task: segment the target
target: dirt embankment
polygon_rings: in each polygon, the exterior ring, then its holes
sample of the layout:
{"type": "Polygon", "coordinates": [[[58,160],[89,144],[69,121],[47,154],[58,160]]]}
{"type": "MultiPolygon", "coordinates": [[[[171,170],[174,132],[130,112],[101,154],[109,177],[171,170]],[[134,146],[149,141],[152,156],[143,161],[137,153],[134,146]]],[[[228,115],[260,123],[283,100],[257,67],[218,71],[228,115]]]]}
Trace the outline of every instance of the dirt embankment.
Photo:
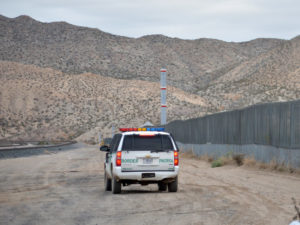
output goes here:
{"type": "Polygon", "coordinates": [[[213,168],[206,162],[188,158],[180,158],[181,167],[178,193],[159,192],[156,185],[144,186],[133,185],[124,188],[121,195],[113,195],[109,192],[104,192],[103,175],[103,164],[104,154],[99,152],[98,148],[86,146],[79,149],[24,158],[6,159],[0,160],[0,224],[118,224],[213,224],[250,224],[261,225],[288,224],[295,214],[291,198],[293,197],[300,201],[300,175],[264,171],[242,167],[228,166],[213,168]]]}

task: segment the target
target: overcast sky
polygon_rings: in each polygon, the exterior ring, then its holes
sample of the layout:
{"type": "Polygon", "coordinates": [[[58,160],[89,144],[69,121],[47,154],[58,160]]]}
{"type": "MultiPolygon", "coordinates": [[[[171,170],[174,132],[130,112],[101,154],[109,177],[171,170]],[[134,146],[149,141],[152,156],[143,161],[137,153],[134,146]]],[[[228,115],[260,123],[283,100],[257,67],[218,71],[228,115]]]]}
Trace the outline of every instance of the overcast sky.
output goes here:
{"type": "Polygon", "coordinates": [[[212,38],[228,41],[246,41],[261,37],[268,37],[290,39],[300,34],[300,0],[0,0],[0,13],[5,16],[10,17],[15,17],[21,15],[29,15],[35,19],[43,22],[64,21],[72,24],[96,28],[114,34],[132,37],[138,37],[153,34],[163,34],[172,37],[176,37],[185,39],[212,38]]]}

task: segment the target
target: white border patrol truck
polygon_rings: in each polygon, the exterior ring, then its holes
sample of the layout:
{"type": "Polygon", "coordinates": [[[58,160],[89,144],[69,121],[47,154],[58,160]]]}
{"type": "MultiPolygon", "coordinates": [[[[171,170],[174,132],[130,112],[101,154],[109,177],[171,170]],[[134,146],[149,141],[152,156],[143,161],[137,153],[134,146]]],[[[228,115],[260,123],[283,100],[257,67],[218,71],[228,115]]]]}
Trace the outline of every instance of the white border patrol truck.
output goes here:
{"type": "Polygon", "coordinates": [[[121,133],[115,134],[109,146],[105,145],[101,146],[99,150],[106,152],[106,157],[104,165],[105,169],[104,175],[105,189],[107,191],[111,191],[115,194],[121,192],[122,185],[127,186],[131,184],[137,184],[146,185],[154,183],[158,184],[158,189],[162,191],[177,192],[178,186],[179,160],[178,152],[179,150],[171,134],[164,132],[164,128],[150,128],[120,128],[121,133]]]}

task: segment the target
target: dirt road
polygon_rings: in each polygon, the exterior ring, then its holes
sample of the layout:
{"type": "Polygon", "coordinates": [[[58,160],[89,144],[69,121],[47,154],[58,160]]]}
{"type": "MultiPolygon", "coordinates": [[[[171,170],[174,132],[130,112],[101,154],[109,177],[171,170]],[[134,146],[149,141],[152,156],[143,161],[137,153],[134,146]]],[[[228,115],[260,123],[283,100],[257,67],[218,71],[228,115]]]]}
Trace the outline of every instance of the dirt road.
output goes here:
{"type": "Polygon", "coordinates": [[[288,224],[295,214],[292,203],[291,196],[300,201],[300,177],[288,174],[262,171],[240,167],[228,166],[212,169],[208,163],[194,159],[184,158],[179,159],[181,168],[179,183],[179,193],[157,192],[157,185],[143,186],[134,185],[124,188],[122,194],[116,195],[104,191],[103,176],[103,162],[104,154],[99,152],[96,148],[87,146],[78,149],[23,158],[7,159],[0,160],[0,224],[96,224],[203,224],[207,225],[226,224],[265,224],[288,224]]]}

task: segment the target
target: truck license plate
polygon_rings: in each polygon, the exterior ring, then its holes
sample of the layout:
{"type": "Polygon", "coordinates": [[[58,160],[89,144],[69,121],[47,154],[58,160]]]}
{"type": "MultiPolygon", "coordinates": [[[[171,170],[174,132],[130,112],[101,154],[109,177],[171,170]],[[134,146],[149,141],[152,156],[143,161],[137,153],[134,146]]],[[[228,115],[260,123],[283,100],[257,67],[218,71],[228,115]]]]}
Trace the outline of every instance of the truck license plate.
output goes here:
{"type": "Polygon", "coordinates": [[[155,173],[142,173],[142,178],[151,178],[155,177],[155,173]]]}
{"type": "Polygon", "coordinates": [[[151,158],[144,158],[143,160],[143,164],[152,164],[153,163],[153,159],[151,158]]]}

